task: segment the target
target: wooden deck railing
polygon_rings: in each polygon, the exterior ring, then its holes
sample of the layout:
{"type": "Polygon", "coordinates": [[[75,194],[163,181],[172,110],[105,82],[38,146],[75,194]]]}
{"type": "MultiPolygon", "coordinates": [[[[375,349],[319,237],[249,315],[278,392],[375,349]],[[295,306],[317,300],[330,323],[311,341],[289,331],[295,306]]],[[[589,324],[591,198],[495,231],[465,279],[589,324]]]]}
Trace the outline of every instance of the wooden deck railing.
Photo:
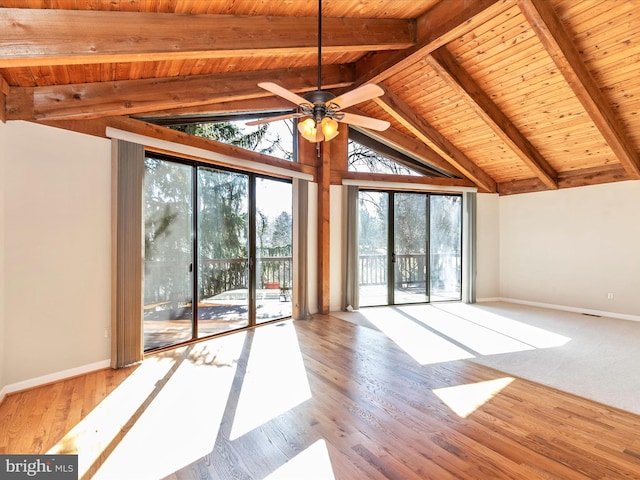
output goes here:
{"type": "MultiPolygon", "coordinates": [[[[459,284],[459,276],[461,257],[457,252],[431,253],[429,259],[430,264],[427,264],[427,255],[423,253],[400,254],[396,255],[395,267],[396,271],[396,283],[417,284],[425,284],[429,269],[432,286],[454,279],[459,284]]],[[[388,254],[367,254],[359,256],[359,282],[360,286],[377,285],[382,285],[387,283],[388,254]]]]}
{"type": "MultiPolygon", "coordinates": [[[[190,261],[145,261],[144,301],[145,305],[169,300],[190,301],[192,295],[190,274],[190,261]]],[[[248,288],[248,259],[201,259],[199,265],[199,295],[201,299],[210,297],[229,290],[244,289],[248,288]]],[[[290,288],[292,283],[292,257],[258,257],[258,283],[257,288],[262,289],[276,285],[280,288],[290,288]]]]}
{"type": "MultiPolygon", "coordinates": [[[[396,256],[396,283],[415,285],[425,283],[428,268],[431,273],[431,287],[440,287],[445,282],[456,282],[459,287],[460,254],[455,252],[430,254],[428,265],[426,254],[401,254],[396,256]]],[[[183,299],[190,301],[191,296],[190,265],[189,261],[177,262],[146,261],[145,266],[145,305],[170,300],[183,299]]],[[[207,298],[229,290],[248,288],[248,260],[237,259],[201,259],[199,264],[200,290],[200,298],[207,298]]],[[[269,288],[290,288],[292,283],[292,256],[262,257],[258,259],[258,289],[269,288]]],[[[361,286],[382,285],[387,282],[387,254],[369,254],[359,256],[359,281],[361,286]]]]}

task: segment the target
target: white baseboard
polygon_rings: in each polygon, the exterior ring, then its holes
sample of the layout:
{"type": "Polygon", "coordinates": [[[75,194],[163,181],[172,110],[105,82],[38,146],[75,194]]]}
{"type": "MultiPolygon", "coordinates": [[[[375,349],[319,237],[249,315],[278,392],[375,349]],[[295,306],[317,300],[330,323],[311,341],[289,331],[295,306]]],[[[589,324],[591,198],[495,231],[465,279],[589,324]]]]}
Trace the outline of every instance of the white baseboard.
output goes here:
{"type": "Polygon", "coordinates": [[[605,317],[634,321],[640,321],[640,316],[615,312],[604,311],[567,306],[522,300],[505,297],[496,297],[492,298],[477,299],[477,303],[486,302],[492,302],[499,301],[526,305],[571,312],[583,314],[594,315],[605,317]]]}
{"type": "Polygon", "coordinates": [[[32,388],[54,382],[75,376],[110,367],[112,361],[108,360],[104,360],[102,361],[93,363],[58,372],[53,373],[38,377],[6,385],[0,390],[0,403],[6,395],[16,392],[32,388]]]}

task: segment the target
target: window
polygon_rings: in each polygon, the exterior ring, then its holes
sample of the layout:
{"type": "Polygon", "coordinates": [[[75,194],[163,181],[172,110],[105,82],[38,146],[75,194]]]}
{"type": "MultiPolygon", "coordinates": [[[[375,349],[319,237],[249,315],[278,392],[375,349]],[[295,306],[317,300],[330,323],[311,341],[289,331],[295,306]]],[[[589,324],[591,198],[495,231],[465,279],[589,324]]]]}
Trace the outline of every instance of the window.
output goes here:
{"type": "Polygon", "coordinates": [[[349,140],[348,149],[348,170],[356,172],[375,173],[402,175],[413,175],[417,176],[421,174],[416,171],[353,140],[349,140]]]}
{"type": "Polygon", "coordinates": [[[246,114],[244,115],[227,115],[209,118],[205,120],[173,119],[154,122],[182,132],[208,139],[217,141],[289,161],[297,161],[297,140],[295,119],[280,120],[255,126],[246,125],[250,120],[256,117],[256,114],[246,114]]]}
{"type": "Polygon", "coordinates": [[[450,177],[450,175],[442,172],[407,153],[402,152],[393,147],[376,140],[354,128],[350,126],[349,131],[348,164],[348,170],[355,172],[419,176],[442,177],[450,177]]]}

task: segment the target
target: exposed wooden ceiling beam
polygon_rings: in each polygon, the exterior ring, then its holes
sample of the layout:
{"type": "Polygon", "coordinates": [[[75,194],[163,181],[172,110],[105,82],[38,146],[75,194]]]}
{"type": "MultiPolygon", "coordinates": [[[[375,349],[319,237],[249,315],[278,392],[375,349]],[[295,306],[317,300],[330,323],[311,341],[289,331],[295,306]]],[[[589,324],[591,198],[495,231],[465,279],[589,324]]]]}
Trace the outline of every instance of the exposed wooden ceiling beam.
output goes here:
{"type": "Polygon", "coordinates": [[[497,191],[495,181],[446,138],[421,117],[416,114],[407,104],[384,86],[386,95],[373,99],[376,103],[401,124],[411,131],[415,136],[434,150],[482,190],[493,193],[497,191]]]}
{"type": "MultiPolygon", "coordinates": [[[[235,100],[220,102],[213,104],[197,105],[189,107],[154,111],[152,116],[155,118],[172,117],[195,117],[199,116],[203,117],[224,113],[234,113],[264,111],[279,111],[297,108],[294,104],[280,97],[271,96],[242,100],[235,100]]],[[[150,115],[140,115],[146,118],[152,117],[150,115]]]]}
{"type": "Polygon", "coordinates": [[[441,47],[426,58],[427,62],[454,91],[465,99],[467,103],[495,133],[500,138],[525,162],[537,177],[550,189],[557,189],[557,173],[547,161],[539,152],[521,133],[467,72],[463,69],[446,47],[441,47]]]}
{"type": "MultiPolygon", "coordinates": [[[[12,88],[7,101],[7,118],[13,120],[46,120],[80,118],[95,118],[101,116],[116,116],[149,113],[157,110],[263,97],[271,94],[256,85],[267,78],[287,88],[301,92],[317,89],[317,69],[306,68],[251,72],[238,72],[226,74],[160,78],[64,85],[29,88],[12,88]]],[[[354,79],[354,70],[348,66],[328,65],[323,68],[323,85],[332,88],[351,85],[354,79]]]]}
{"type": "MultiPolygon", "coordinates": [[[[618,164],[614,164],[558,173],[558,184],[559,188],[568,188],[608,183],[629,180],[627,173],[623,167],[618,164]]],[[[548,190],[539,178],[526,179],[500,183],[498,185],[498,191],[500,195],[509,195],[527,193],[548,190]]]]}
{"type": "Polygon", "coordinates": [[[417,40],[415,45],[399,52],[377,52],[366,56],[356,64],[357,85],[368,83],[380,83],[393,75],[401,72],[433,51],[467,33],[488,20],[498,15],[514,5],[516,0],[447,0],[438,3],[424,14],[417,21],[417,40]]]}
{"type": "Polygon", "coordinates": [[[623,126],[619,121],[590,72],[581,59],[580,55],[552,6],[547,0],[521,0],[518,5],[547,51],[557,66],[614,153],[628,174],[631,179],[640,179],[640,159],[627,137],[623,126]]]}
{"type": "MultiPolygon", "coordinates": [[[[3,30],[0,40],[0,67],[25,67],[43,65],[62,65],[216,58],[237,56],[307,54],[317,52],[317,18],[311,17],[165,14],[111,11],[1,8],[0,20],[3,30]],[[113,35],[117,25],[117,36],[113,35]]],[[[323,51],[327,53],[335,52],[391,50],[404,49],[415,43],[415,26],[410,20],[384,19],[323,18],[323,51]]]]}

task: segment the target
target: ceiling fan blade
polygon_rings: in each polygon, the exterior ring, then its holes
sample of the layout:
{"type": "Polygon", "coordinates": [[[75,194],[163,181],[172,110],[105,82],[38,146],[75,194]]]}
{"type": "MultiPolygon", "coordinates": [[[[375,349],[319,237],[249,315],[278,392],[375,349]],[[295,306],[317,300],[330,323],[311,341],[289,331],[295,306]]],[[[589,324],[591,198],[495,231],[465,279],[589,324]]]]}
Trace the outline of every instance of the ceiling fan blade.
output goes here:
{"type": "Polygon", "coordinates": [[[384,95],[384,90],[376,84],[366,84],[342,95],[335,98],[331,101],[339,106],[339,109],[343,109],[361,102],[384,95]]]}
{"type": "Polygon", "coordinates": [[[367,117],[360,115],[352,114],[348,113],[344,113],[344,117],[339,121],[346,123],[378,131],[384,131],[390,126],[390,122],[383,120],[367,117]]]}
{"type": "Polygon", "coordinates": [[[293,118],[299,118],[303,116],[303,114],[297,113],[291,113],[272,117],[268,117],[251,121],[245,123],[245,125],[250,126],[254,126],[272,122],[282,120],[293,118]]]}
{"type": "Polygon", "coordinates": [[[258,86],[272,93],[288,100],[296,105],[305,104],[309,103],[305,98],[278,85],[274,83],[270,82],[260,82],[258,86]]]}

